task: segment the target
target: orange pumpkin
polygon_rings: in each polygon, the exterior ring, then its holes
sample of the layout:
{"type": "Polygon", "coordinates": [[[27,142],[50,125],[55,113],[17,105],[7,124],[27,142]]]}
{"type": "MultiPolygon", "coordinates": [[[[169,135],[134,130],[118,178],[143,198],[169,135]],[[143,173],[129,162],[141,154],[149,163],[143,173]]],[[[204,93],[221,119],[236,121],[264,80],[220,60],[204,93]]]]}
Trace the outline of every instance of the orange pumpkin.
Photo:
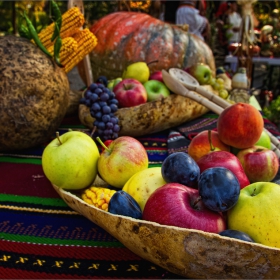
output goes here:
{"type": "Polygon", "coordinates": [[[183,30],[178,26],[169,24],[143,13],[131,12],[117,12],[108,15],[97,21],[90,29],[98,39],[98,44],[90,55],[92,68],[94,79],[101,75],[105,75],[109,79],[115,78],[121,76],[126,66],[134,62],[143,61],[147,62],[158,61],[148,64],[151,72],[158,70],[167,69],[173,67],[182,68],[186,68],[198,62],[202,62],[210,66],[211,70],[215,73],[215,64],[213,54],[211,50],[207,44],[199,38],[183,30]]]}

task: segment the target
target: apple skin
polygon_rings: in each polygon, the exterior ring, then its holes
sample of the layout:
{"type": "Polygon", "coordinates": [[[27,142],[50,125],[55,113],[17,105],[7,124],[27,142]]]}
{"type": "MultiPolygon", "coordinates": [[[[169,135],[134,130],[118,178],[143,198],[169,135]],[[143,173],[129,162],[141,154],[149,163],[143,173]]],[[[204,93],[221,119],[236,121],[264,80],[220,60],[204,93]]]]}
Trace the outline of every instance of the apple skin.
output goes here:
{"type": "Polygon", "coordinates": [[[198,81],[200,85],[204,85],[212,83],[211,82],[212,74],[211,70],[209,66],[203,63],[196,63],[187,69],[187,72],[191,75],[198,81]]]}
{"type": "Polygon", "coordinates": [[[113,89],[121,80],[122,82],[122,78],[120,77],[117,78],[112,80],[111,79],[108,83],[107,88],[111,90],[112,92],[113,90],[113,89]]]}
{"type": "Polygon", "coordinates": [[[240,185],[240,189],[242,189],[250,184],[250,182],[246,174],[245,173],[241,163],[237,157],[231,153],[226,151],[215,151],[207,154],[200,158],[197,162],[198,165],[201,173],[207,169],[209,168],[216,167],[224,167],[228,169],[236,176],[238,180],[240,185]]]}
{"type": "Polygon", "coordinates": [[[228,211],[228,228],[241,231],[247,234],[256,242],[265,245],[280,248],[280,241],[279,237],[280,227],[280,185],[270,182],[256,182],[241,190],[239,198],[235,206],[228,211]]]}
{"type": "Polygon", "coordinates": [[[44,150],[42,156],[42,167],[45,175],[52,184],[64,189],[76,190],[86,188],[95,180],[97,173],[97,163],[100,156],[98,148],[96,144],[90,136],[82,132],[76,131],[69,131],[58,137],[62,143],[61,145],[57,138],[56,138],[49,143],[44,150]]]}
{"type": "MultiPolygon", "coordinates": [[[[188,154],[196,161],[203,156],[207,154],[211,151],[211,149],[208,137],[208,129],[197,134],[191,141],[188,147],[188,154]]],[[[213,130],[211,130],[211,139],[212,145],[216,148],[226,151],[230,152],[230,146],[229,146],[225,144],[219,139],[218,132],[213,130]]]]}
{"type": "Polygon", "coordinates": [[[275,177],[278,171],[279,167],[279,161],[277,156],[275,152],[261,146],[253,146],[253,147],[239,151],[236,157],[239,159],[248,178],[251,183],[258,182],[268,182],[272,181],[275,177]]]}
{"type": "Polygon", "coordinates": [[[102,179],[112,186],[118,188],[122,188],[129,179],[136,173],[140,171],[148,168],[148,156],[146,151],[143,145],[136,139],[132,137],[127,136],[123,136],[116,139],[110,143],[109,147],[102,152],[98,161],[98,172],[102,179]]]}
{"type": "Polygon", "coordinates": [[[142,83],[134,79],[125,79],[121,81],[112,89],[115,94],[115,96],[119,103],[119,107],[122,108],[127,107],[131,107],[143,104],[147,102],[147,93],[145,88],[142,83]]]}
{"type": "Polygon", "coordinates": [[[261,135],[259,139],[254,145],[256,146],[260,146],[264,147],[268,149],[271,149],[271,140],[269,136],[265,130],[263,130],[261,135]]]}
{"type": "Polygon", "coordinates": [[[156,71],[150,74],[149,80],[156,80],[161,82],[164,83],[162,76],[162,72],[163,71],[160,70],[156,71]]]}
{"type": "Polygon", "coordinates": [[[131,177],[126,183],[122,189],[122,190],[126,192],[134,198],[139,205],[141,209],[142,212],[146,203],[146,202],[151,194],[158,188],[166,184],[166,182],[163,178],[161,174],[161,167],[153,167],[138,172],[131,177]]]}
{"type": "Polygon", "coordinates": [[[260,137],[264,127],[264,123],[263,118],[261,114],[256,108],[249,104],[239,102],[228,107],[222,112],[218,118],[217,125],[217,129],[220,140],[224,143],[230,146],[240,149],[245,149],[251,147],[258,141],[260,137]]]}
{"type": "Polygon", "coordinates": [[[169,90],[164,83],[161,82],[156,80],[149,80],[143,84],[146,90],[147,94],[147,101],[150,102],[159,100],[166,97],[170,96],[170,92],[169,90]]]}
{"type": "Polygon", "coordinates": [[[190,188],[181,184],[175,183],[168,183],[153,192],[147,201],[144,209],[142,218],[145,220],[155,222],[164,225],[174,226],[184,228],[200,230],[207,232],[218,233],[226,229],[226,222],[224,217],[220,213],[212,211],[205,206],[200,199],[200,197],[197,189],[190,188]]]}

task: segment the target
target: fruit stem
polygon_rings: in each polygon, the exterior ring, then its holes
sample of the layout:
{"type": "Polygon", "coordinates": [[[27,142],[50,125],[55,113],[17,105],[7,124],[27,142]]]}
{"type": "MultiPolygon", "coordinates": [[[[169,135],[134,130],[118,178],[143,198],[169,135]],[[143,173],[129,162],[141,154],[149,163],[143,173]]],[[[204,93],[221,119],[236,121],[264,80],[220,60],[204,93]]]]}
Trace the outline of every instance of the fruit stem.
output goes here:
{"type": "Polygon", "coordinates": [[[193,206],[194,209],[197,209],[196,206],[201,200],[202,199],[201,196],[198,196],[196,200],[194,201],[193,206]]]}
{"type": "Polygon", "coordinates": [[[62,143],[59,137],[59,132],[57,130],[56,135],[56,137],[58,140],[60,144],[61,146],[62,144],[62,143]]]}
{"type": "Polygon", "coordinates": [[[214,151],[215,149],[215,148],[212,143],[211,134],[211,130],[208,130],[208,139],[210,146],[210,151],[214,151]]]}
{"type": "Polygon", "coordinates": [[[96,137],[96,139],[101,145],[105,150],[110,151],[109,149],[102,141],[99,137],[96,137]]]}

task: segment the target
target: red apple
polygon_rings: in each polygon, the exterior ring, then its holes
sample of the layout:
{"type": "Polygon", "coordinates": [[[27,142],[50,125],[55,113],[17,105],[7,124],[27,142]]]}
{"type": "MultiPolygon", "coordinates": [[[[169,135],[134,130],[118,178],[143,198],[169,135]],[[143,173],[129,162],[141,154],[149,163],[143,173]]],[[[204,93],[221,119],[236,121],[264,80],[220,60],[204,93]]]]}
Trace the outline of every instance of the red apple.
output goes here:
{"type": "Polygon", "coordinates": [[[226,223],[224,217],[218,212],[211,211],[202,203],[197,189],[190,188],[181,184],[175,183],[168,183],[163,186],[155,190],[150,196],[147,201],[143,211],[143,219],[149,221],[155,222],[160,224],[192,229],[201,230],[207,232],[218,233],[221,231],[226,229],[226,223]]]}
{"type": "Polygon", "coordinates": [[[264,123],[263,118],[260,112],[253,106],[249,104],[243,103],[236,103],[225,109],[220,115],[217,122],[217,129],[220,140],[224,143],[230,146],[240,149],[244,149],[252,147],[259,139],[264,127],[264,123]]]}
{"type": "Polygon", "coordinates": [[[269,182],[273,180],[276,175],[278,171],[279,165],[279,161],[276,153],[271,150],[264,147],[258,146],[253,146],[253,147],[239,151],[237,157],[240,161],[246,174],[249,179],[251,183],[258,182],[269,182]]]}
{"type": "Polygon", "coordinates": [[[113,93],[114,91],[117,100],[118,100],[120,109],[121,108],[128,107],[131,107],[143,104],[147,102],[147,93],[145,88],[142,83],[138,81],[135,79],[125,79],[120,82],[113,88],[113,93]]]}
{"type": "Polygon", "coordinates": [[[250,183],[239,160],[236,156],[229,152],[225,151],[215,151],[207,154],[200,158],[197,162],[198,165],[201,173],[205,170],[209,168],[216,167],[224,167],[228,169],[236,176],[238,180],[240,185],[240,189],[241,189],[249,185],[250,183]]]}
{"type": "MultiPolygon", "coordinates": [[[[211,149],[208,134],[208,129],[197,134],[191,141],[191,142],[188,147],[188,154],[196,161],[203,156],[209,153],[211,149]]],[[[211,139],[212,145],[220,150],[228,151],[229,153],[231,147],[227,145],[222,142],[219,138],[217,131],[212,130],[211,133],[211,139]]]]}
{"type": "Polygon", "coordinates": [[[156,71],[150,74],[149,80],[156,80],[161,82],[164,83],[162,76],[162,72],[163,71],[160,70],[156,71]]]}
{"type": "Polygon", "coordinates": [[[136,139],[132,137],[127,136],[123,136],[116,139],[107,147],[105,146],[103,151],[100,155],[97,166],[98,168],[98,172],[102,179],[108,183],[108,184],[117,188],[122,188],[129,179],[133,175],[138,172],[148,168],[148,156],[146,151],[143,145],[136,139]]]}

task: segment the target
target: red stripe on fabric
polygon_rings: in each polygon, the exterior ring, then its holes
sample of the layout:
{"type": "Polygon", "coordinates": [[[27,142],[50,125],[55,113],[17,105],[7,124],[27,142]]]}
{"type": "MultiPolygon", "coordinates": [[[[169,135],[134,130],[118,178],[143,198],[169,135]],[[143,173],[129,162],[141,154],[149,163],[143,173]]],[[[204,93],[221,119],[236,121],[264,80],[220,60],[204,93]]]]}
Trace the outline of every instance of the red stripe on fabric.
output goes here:
{"type": "Polygon", "coordinates": [[[133,260],[141,260],[141,258],[126,248],[113,248],[95,247],[73,246],[52,245],[40,244],[35,244],[15,242],[7,241],[0,241],[0,245],[1,251],[5,251],[17,253],[28,254],[34,254],[38,256],[43,256],[58,257],[80,259],[94,259],[110,261],[119,261],[126,260],[124,261],[133,260]]]}
{"type": "Polygon", "coordinates": [[[1,193],[18,195],[29,196],[35,196],[51,198],[58,198],[59,196],[45,176],[41,165],[18,163],[0,163],[0,177],[1,183],[0,190],[1,188],[1,193]]]}
{"type": "MultiPolygon", "coordinates": [[[[2,280],[2,278],[9,279],[89,279],[89,277],[87,276],[72,274],[57,274],[41,272],[23,270],[0,267],[0,275],[2,280]]],[[[112,279],[112,277],[110,277],[90,276],[90,279],[112,279]]]]}

